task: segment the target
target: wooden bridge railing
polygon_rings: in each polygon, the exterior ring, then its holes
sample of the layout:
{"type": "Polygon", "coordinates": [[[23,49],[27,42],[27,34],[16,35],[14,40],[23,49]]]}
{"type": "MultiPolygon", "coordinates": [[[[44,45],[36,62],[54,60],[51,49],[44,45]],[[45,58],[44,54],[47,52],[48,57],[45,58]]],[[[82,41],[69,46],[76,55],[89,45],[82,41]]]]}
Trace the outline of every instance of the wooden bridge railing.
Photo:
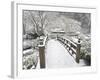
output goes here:
{"type": "Polygon", "coordinates": [[[57,40],[58,40],[63,44],[70,54],[72,57],[75,53],[75,58],[77,63],[79,63],[80,55],[80,47],[81,49],[80,38],[77,43],[75,43],[71,41],[68,39],[62,37],[58,37],[57,35],[57,40]]]}

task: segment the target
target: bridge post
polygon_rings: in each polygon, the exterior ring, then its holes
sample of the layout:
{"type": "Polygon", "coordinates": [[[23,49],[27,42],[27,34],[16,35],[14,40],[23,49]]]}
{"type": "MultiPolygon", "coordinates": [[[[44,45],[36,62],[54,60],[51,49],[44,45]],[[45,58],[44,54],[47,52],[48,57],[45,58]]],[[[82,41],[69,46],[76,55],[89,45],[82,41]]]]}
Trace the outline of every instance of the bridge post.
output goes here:
{"type": "Polygon", "coordinates": [[[40,48],[39,46],[39,51],[40,63],[40,68],[45,68],[45,54],[44,49],[45,51],[45,46],[41,46],[40,48]]]}
{"type": "Polygon", "coordinates": [[[39,45],[39,52],[40,64],[40,68],[45,68],[45,46],[44,41],[44,37],[40,37],[39,43],[38,47],[39,45]]]}
{"type": "Polygon", "coordinates": [[[80,40],[79,38],[77,45],[77,49],[76,58],[76,62],[79,63],[80,57],[80,49],[81,47],[80,40]]]}

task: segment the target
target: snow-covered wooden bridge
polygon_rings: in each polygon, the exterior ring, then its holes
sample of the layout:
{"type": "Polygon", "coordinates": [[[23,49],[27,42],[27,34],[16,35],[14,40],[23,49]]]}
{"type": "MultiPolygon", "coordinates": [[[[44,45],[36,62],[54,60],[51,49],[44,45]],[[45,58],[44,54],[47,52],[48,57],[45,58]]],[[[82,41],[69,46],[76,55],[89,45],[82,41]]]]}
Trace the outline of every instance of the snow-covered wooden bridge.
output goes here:
{"type": "MultiPolygon", "coordinates": [[[[45,47],[43,48],[41,45],[40,47],[39,51],[40,50],[39,56],[40,54],[40,68],[64,68],[69,67],[84,66],[85,65],[83,61],[81,59],[80,62],[77,62],[76,59],[77,52],[76,53],[75,53],[74,49],[73,51],[71,47],[73,46],[68,47],[68,45],[66,45],[68,48],[68,50],[66,49],[64,45],[66,44],[63,45],[59,40],[60,39],[56,40],[58,39],[52,39],[48,40],[48,41],[45,47]],[[69,51],[70,49],[72,54],[68,54],[71,52],[69,51]]],[[[77,48],[76,50],[77,51],[77,48]]]]}

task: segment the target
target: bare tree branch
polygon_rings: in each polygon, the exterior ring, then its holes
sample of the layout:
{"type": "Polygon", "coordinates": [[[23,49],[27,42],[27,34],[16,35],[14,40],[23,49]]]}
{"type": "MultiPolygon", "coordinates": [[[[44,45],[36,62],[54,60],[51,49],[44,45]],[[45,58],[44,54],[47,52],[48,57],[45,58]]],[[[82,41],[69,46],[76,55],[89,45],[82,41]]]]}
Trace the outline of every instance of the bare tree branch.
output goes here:
{"type": "Polygon", "coordinates": [[[35,24],[35,30],[38,35],[38,27],[39,25],[36,21],[34,17],[31,12],[32,11],[29,11],[32,19],[30,20],[34,23],[32,24],[35,24]]]}

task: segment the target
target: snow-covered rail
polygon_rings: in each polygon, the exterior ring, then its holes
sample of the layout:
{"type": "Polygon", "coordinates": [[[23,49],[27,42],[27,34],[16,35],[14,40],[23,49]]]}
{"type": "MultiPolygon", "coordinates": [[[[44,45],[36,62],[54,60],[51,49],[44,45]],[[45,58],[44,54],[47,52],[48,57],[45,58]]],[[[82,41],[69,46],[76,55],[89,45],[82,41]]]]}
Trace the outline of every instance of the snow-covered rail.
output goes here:
{"type": "Polygon", "coordinates": [[[37,46],[41,47],[46,45],[48,38],[48,36],[43,37],[45,36],[41,36],[39,41],[39,45],[37,46]]]}
{"type": "Polygon", "coordinates": [[[58,40],[63,44],[70,54],[71,56],[75,55],[76,62],[79,63],[80,55],[80,49],[81,45],[80,47],[81,43],[80,45],[80,38],[76,44],[74,43],[70,40],[63,37],[58,37],[57,35],[57,40],[58,40]]]}

